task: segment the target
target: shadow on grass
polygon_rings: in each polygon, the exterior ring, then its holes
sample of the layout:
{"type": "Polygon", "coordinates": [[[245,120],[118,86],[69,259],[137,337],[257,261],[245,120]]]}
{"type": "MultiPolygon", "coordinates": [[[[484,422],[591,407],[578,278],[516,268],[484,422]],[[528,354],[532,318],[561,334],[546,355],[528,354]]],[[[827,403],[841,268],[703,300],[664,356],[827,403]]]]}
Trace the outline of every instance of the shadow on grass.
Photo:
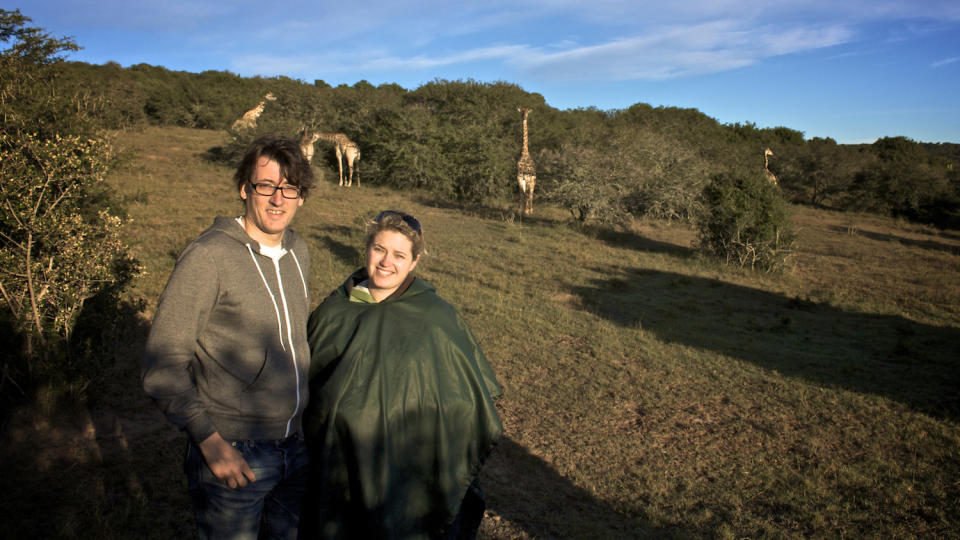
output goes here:
{"type": "Polygon", "coordinates": [[[942,231],[941,230],[940,235],[941,236],[955,240],[960,240],[960,233],[959,233],[955,231],[942,231]]]}
{"type": "Polygon", "coordinates": [[[750,362],[764,368],[826,386],[834,386],[893,399],[913,409],[936,417],[955,420],[960,419],[960,329],[921,324],[902,317],[843,311],[830,306],[731,284],[716,280],[650,270],[608,268],[601,270],[610,278],[596,281],[590,286],[573,288],[584,308],[624,326],[641,328],[654,333],[662,340],[705,349],[750,362]]]}
{"type": "Polygon", "coordinates": [[[476,204],[460,203],[453,201],[446,200],[442,198],[421,193],[412,196],[411,199],[416,203],[428,207],[447,210],[454,210],[461,213],[467,213],[472,216],[480,217],[484,219],[496,220],[500,220],[510,213],[510,212],[501,208],[485,205],[481,203],[476,204]]]}
{"type": "MultiPolygon", "coordinates": [[[[489,510],[525,532],[532,538],[655,538],[688,537],[690,532],[676,529],[656,529],[643,518],[620,513],[582,488],[576,486],[555,471],[550,465],[515,441],[505,437],[498,444],[481,472],[481,484],[489,510]]],[[[501,538],[510,536],[494,521],[487,518],[482,526],[482,537],[501,538]]]]}
{"type": "Polygon", "coordinates": [[[0,350],[6,352],[0,360],[0,426],[5,425],[13,409],[20,403],[27,399],[27,392],[23,387],[22,377],[31,370],[28,362],[20,355],[9,353],[13,351],[22,351],[25,346],[25,340],[12,322],[7,319],[7,312],[0,312],[0,350]]]}
{"type": "Polygon", "coordinates": [[[617,247],[622,247],[642,251],[667,254],[684,258],[689,258],[695,255],[696,251],[691,248],[679,246],[674,244],[653,240],[631,232],[617,231],[607,228],[597,230],[595,234],[597,239],[609,245],[617,247]]]}
{"type": "MultiPolygon", "coordinates": [[[[955,255],[960,255],[960,246],[948,244],[931,240],[918,240],[890,234],[859,230],[854,230],[855,234],[878,241],[894,242],[929,250],[946,252],[955,255]]],[[[848,232],[848,228],[837,226],[830,228],[839,232],[848,232]]]]}
{"type": "MultiPolygon", "coordinates": [[[[185,438],[162,415],[141,390],[139,360],[149,327],[142,319],[133,319],[124,334],[126,347],[109,373],[110,382],[93,406],[80,407],[65,401],[55,405],[47,414],[23,414],[15,417],[3,432],[0,454],[6,469],[0,480],[0,518],[4,524],[4,538],[87,538],[110,539],[145,538],[165,540],[194,537],[195,533],[182,467],[185,438]]],[[[488,517],[482,526],[486,538],[504,538],[519,530],[534,538],[660,538],[689,536],[689,531],[653,529],[642,517],[625,515],[557,473],[549,464],[509,438],[502,440],[484,467],[482,480],[489,508],[509,523],[508,527],[488,517]]]]}
{"type": "Polygon", "coordinates": [[[323,248],[330,254],[349,266],[355,266],[362,263],[363,254],[355,247],[336,240],[334,236],[349,238],[356,232],[347,227],[312,227],[310,237],[314,240],[318,241],[323,248]]]}
{"type": "MultiPolygon", "coordinates": [[[[192,537],[195,529],[188,505],[185,478],[182,472],[183,438],[140,389],[140,358],[149,327],[139,314],[140,306],[124,303],[114,307],[123,320],[91,341],[100,355],[113,361],[103,366],[99,381],[84,390],[94,394],[84,401],[76,399],[76,390],[59,383],[40,388],[32,402],[18,407],[0,433],[0,459],[4,464],[4,474],[0,476],[0,515],[4,538],[92,538],[105,539],[150,538],[167,539],[192,537]]],[[[89,313],[86,308],[80,317],[99,324],[104,313],[89,313]]],[[[74,353],[83,347],[74,341],[74,353]]]]}
{"type": "Polygon", "coordinates": [[[479,203],[475,204],[461,203],[445,200],[441,198],[421,194],[410,197],[417,203],[427,207],[448,210],[453,210],[463,214],[489,220],[509,222],[521,224],[526,223],[530,225],[539,224],[556,225],[560,222],[552,218],[545,217],[540,214],[520,215],[515,206],[510,206],[506,208],[486,205],[479,203]]]}

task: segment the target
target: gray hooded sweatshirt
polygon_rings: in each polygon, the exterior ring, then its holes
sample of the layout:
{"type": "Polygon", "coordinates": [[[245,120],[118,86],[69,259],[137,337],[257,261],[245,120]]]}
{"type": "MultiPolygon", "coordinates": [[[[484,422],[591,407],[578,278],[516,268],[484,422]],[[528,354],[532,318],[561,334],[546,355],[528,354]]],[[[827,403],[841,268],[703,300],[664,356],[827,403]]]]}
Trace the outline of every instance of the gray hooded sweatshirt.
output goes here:
{"type": "Polygon", "coordinates": [[[249,237],[236,219],[220,217],[182,252],[162,294],[145,348],[142,383],[144,388],[168,418],[199,444],[216,431],[227,440],[278,440],[302,431],[301,415],[308,396],[309,349],[306,339],[306,323],[309,313],[309,299],[306,281],[310,264],[307,244],[290,229],[285,230],[279,256],[272,258],[262,253],[258,242],[249,237]]]}

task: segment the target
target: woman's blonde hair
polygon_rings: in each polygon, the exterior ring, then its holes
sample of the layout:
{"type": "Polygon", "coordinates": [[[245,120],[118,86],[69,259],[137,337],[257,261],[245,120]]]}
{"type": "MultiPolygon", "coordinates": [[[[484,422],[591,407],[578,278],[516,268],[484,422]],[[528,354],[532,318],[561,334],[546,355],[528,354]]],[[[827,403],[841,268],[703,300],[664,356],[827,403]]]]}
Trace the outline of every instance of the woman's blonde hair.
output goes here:
{"type": "Polygon", "coordinates": [[[389,230],[401,233],[412,242],[411,255],[415,260],[422,254],[427,253],[420,222],[410,214],[404,212],[392,210],[382,212],[369,223],[367,227],[365,242],[365,248],[369,249],[374,239],[380,232],[389,230]]]}

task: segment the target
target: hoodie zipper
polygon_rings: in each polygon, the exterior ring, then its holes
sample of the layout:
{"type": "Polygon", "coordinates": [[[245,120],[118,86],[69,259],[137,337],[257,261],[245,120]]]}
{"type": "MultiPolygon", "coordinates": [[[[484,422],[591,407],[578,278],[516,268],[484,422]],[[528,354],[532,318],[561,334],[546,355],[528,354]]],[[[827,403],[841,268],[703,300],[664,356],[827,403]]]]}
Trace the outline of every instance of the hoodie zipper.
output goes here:
{"type": "MultiPolygon", "coordinates": [[[[260,266],[250,244],[246,244],[249,253],[255,265],[274,306],[278,325],[278,334],[282,350],[287,351],[284,345],[283,332],[284,321],[286,326],[287,342],[290,346],[291,359],[294,368],[296,395],[296,405],[286,424],[284,439],[290,435],[291,423],[299,411],[301,402],[300,383],[300,376],[296,353],[292,335],[292,327],[289,317],[289,308],[287,304],[280,270],[279,259],[270,258],[273,263],[278,284],[279,291],[283,308],[283,321],[281,321],[279,306],[260,266]]],[[[308,298],[306,285],[302,271],[295,254],[293,259],[300,275],[305,297],[308,298]]]]}

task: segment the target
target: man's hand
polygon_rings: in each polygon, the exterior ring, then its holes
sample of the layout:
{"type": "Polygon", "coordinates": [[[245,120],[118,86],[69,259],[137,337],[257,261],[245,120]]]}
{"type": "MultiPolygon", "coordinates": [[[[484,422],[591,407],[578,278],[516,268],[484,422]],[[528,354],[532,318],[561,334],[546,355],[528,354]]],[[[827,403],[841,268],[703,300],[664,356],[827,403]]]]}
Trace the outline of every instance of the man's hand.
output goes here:
{"type": "Polygon", "coordinates": [[[248,482],[256,481],[255,475],[239,451],[215,432],[198,445],[208,466],[216,477],[233,489],[246,486],[248,482]]]}

